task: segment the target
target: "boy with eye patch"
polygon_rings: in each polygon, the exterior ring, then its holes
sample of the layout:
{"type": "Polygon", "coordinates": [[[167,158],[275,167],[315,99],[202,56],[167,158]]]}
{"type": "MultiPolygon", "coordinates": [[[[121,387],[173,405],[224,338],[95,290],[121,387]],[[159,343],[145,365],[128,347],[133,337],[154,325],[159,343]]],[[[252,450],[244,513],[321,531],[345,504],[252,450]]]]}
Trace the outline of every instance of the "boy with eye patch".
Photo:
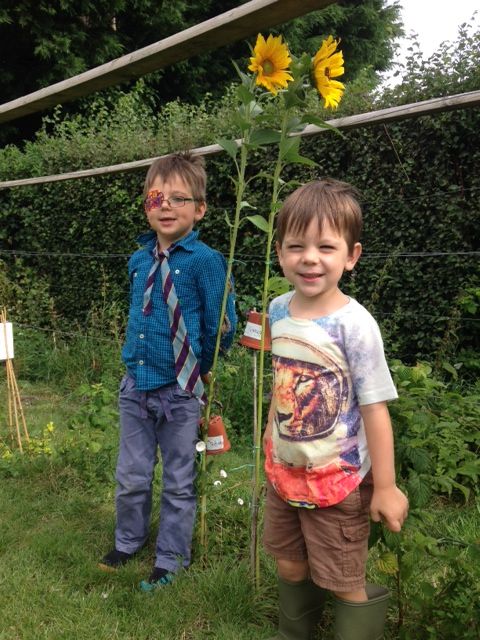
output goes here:
{"type": "Polygon", "coordinates": [[[189,566],[196,509],[195,479],[196,473],[196,446],[198,442],[201,405],[207,400],[204,385],[208,383],[216,345],[218,327],[222,324],[220,348],[223,352],[232,344],[236,326],[233,286],[229,290],[225,316],[220,318],[227,270],[225,257],[199,240],[195,226],[206,214],[206,175],[203,158],[187,152],[159,158],[148,169],[144,187],[144,211],[151,230],[137,239],[140,246],[127,263],[130,283],[130,309],[122,358],[126,368],[119,391],[120,441],[116,473],[116,523],[114,548],[104,556],[99,565],[104,571],[114,571],[130,560],[146,543],[149,532],[154,474],[159,450],[162,462],[162,484],[160,514],[154,565],[149,578],[140,582],[140,589],[148,592],[170,584],[181,570],[189,566]]]}
{"type": "Polygon", "coordinates": [[[312,640],[328,593],[333,595],[335,615],[334,640],[378,640],[383,637],[388,591],[380,586],[367,584],[365,580],[370,518],[383,522],[392,532],[399,532],[408,513],[408,502],[395,480],[393,437],[387,402],[396,398],[397,394],[385,358],[382,339],[377,323],[364,307],[341,291],[339,282],[344,272],[352,271],[361,254],[362,215],[357,191],[350,184],[326,178],[303,185],[287,198],[278,216],[276,249],[280,265],[293,290],[273,300],[268,311],[272,338],[273,389],[271,405],[263,441],[267,482],[264,534],[265,550],[276,559],[279,591],[279,625],[276,640],[312,640]]]}

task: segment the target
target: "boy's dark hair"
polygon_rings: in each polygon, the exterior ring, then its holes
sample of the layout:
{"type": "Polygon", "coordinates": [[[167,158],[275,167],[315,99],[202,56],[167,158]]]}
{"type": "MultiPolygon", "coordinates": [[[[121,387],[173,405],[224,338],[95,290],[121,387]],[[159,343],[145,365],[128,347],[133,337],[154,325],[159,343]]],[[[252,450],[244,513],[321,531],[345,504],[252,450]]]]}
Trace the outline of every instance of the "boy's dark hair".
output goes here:
{"type": "Polygon", "coordinates": [[[206,183],[207,179],[206,175],[204,158],[189,151],[172,154],[156,159],[149,168],[145,179],[144,188],[144,197],[146,196],[156,178],[160,177],[163,182],[174,175],[180,177],[191,190],[193,198],[200,202],[205,202],[206,198],[206,183]]]}
{"type": "Polygon", "coordinates": [[[303,235],[311,221],[316,218],[321,230],[325,220],[346,240],[349,250],[352,251],[355,243],[359,241],[362,228],[362,215],[359,200],[359,192],[350,184],[329,178],[324,178],[307,183],[295,190],[285,201],[278,215],[276,233],[278,243],[281,245],[287,233],[303,235]]]}

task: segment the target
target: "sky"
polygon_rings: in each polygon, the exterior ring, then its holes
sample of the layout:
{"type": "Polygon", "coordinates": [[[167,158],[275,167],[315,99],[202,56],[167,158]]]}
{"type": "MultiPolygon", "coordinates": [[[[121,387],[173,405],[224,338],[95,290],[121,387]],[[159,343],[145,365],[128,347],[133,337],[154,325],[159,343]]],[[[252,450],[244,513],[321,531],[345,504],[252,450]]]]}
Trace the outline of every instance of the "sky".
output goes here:
{"type": "MultiPolygon", "coordinates": [[[[475,10],[479,10],[475,20],[475,25],[480,25],[480,0],[450,0],[442,2],[441,0],[399,0],[399,4],[402,8],[402,15],[406,36],[414,32],[418,35],[418,40],[423,57],[427,58],[438,49],[439,45],[444,41],[456,42],[458,30],[459,25],[465,22],[469,22],[475,10]]],[[[402,39],[400,42],[401,46],[399,53],[400,59],[405,56],[409,42],[402,39]]],[[[389,0],[387,4],[394,4],[393,0],[389,0]]]]}

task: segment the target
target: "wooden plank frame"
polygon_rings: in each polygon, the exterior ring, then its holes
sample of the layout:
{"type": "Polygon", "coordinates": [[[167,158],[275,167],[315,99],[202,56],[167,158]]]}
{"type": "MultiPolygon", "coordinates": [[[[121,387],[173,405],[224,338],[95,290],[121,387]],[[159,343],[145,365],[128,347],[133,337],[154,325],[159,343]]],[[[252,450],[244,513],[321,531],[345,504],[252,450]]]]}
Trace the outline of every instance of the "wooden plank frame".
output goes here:
{"type": "MultiPolygon", "coordinates": [[[[446,97],[435,98],[417,103],[408,104],[330,120],[326,123],[343,131],[357,127],[378,124],[388,124],[392,122],[453,110],[480,106],[480,90],[446,97]]],[[[0,189],[41,184],[102,175],[136,171],[149,166],[157,158],[149,158],[131,162],[55,175],[13,180],[0,182],[0,189]]],[[[217,144],[213,144],[193,150],[194,152],[205,156],[223,152],[223,148],[217,144]]],[[[297,135],[306,136],[317,135],[329,130],[313,125],[308,125],[305,130],[297,135]]],[[[237,139],[237,144],[241,145],[242,141],[237,139]]]]}

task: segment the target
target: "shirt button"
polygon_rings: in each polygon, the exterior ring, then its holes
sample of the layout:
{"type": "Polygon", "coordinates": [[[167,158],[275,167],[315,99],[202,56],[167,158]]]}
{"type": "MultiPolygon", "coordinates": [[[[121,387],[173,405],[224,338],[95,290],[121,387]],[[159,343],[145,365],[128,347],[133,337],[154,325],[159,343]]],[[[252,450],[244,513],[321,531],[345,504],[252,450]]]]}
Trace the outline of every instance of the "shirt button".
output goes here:
{"type": "Polygon", "coordinates": [[[180,272],[179,268],[178,270],[177,268],[175,271],[175,275],[176,273],[178,275],[180,272]]]}
{"type": "Polygon", "coordinates": [[[133,277],[137,277],[138,273],[139,272],[134,272],[133,277]]]}
{"type": "Polygon", "coordinates": [[[144,361],[143,360],[139,360],[139,365],[143,365],[144,363],[144,361]]]}
{"type": "Polygon", "coordinates": [[[144,334],[142,333],[139,335],[140,339],[144,339],[144,334]]]}

